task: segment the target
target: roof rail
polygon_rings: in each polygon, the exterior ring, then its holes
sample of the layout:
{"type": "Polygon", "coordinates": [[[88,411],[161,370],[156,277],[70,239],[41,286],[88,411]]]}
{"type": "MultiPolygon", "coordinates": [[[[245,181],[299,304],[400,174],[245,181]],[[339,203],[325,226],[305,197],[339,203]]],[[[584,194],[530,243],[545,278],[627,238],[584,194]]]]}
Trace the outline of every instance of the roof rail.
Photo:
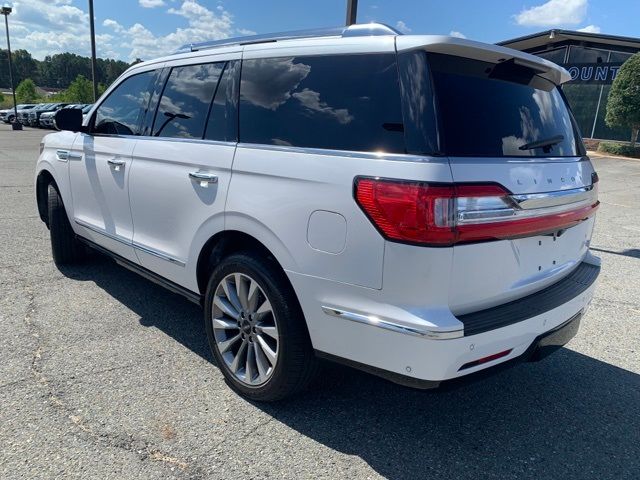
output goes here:
{"type": "Polygon", "coordinates": [[[401,33],[389,26],[379,23],[371,23],[367,24],[356,24],[348,26],[290,31],[271,34],[264,34],[247,36],[195,43],[183,45],[176,53],[192,52],[225,46],[275,42],[283,40],[320,37],[352,37],[369,36],[392,35],[401,35],[401,33]]]}

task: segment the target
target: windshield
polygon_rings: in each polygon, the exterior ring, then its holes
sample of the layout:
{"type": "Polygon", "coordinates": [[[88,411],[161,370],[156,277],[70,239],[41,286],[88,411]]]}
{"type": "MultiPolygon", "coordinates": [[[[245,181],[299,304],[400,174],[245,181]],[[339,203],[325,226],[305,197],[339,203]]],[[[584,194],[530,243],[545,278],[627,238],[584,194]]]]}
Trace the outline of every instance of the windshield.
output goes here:
{"type": "Polygon", "coordinates": [[[560,90],[555,84],[541,77],[532,69],[516,64],[511,60],[496,64],[455,56],[414,51],[401,55],[399,63],[405,115],[405,134],[408,153],[432,153],[449,156],[500,157],[559,157],[580,156],[583,149],[574,121],[560,90]]]}

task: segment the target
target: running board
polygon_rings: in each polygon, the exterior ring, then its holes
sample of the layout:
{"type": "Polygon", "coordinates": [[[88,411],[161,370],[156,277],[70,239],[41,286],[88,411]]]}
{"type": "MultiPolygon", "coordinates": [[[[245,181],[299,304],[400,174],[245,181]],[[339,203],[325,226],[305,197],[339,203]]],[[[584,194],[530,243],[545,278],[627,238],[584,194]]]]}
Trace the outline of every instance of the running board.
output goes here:
{"type": "Polygon", "coordinates": [[[151,271],[126,259],[91,241],[78,235],[77,239],[89,247],[112,258],[118,264],[136,273],[150,281],[159,285],[172,292],[180,295],[201,306],[203,305],[203,296],[187,289],[175,283],[170,281],[151,271]]]}

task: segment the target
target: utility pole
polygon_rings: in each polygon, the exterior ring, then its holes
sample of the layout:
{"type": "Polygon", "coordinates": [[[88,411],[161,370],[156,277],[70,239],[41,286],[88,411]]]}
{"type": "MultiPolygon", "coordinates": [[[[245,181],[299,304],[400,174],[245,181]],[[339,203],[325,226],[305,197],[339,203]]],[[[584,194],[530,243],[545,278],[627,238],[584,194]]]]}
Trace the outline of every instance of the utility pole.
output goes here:
{"type": "Polygon", "coordinates": [[[5,5],[0,9],[0,13],[5,16],[5,22],[7,42],[8,63],[9,69],[10,84],[12,92],[14,107],[14,113],[15,117],[14,122],[12,125],[12,130],[22,130],[22,125],[19,121],[17,111],[17,103],[16,99],[15,88],[13,78],[12,57],[11,53],[9,32],[8,21],[8,15],[12,12],[12,8],[7,5],[5,5]]]}
{"type": "Polygon", "coordinates": [[[89,0],[90,31],[91,41],[91,63],[93,86],[93,90],[94,102],[97,101],[98,96],[98,92],[96,60],[95,30],[94,23],[94,15],[93,0],[89,0]]]}
{"type": "Polygon", "coordinates": [[[352,25],[356,23],[357,13],[357,6],[358,0],[347,0],[346,26],[352,25]]]}

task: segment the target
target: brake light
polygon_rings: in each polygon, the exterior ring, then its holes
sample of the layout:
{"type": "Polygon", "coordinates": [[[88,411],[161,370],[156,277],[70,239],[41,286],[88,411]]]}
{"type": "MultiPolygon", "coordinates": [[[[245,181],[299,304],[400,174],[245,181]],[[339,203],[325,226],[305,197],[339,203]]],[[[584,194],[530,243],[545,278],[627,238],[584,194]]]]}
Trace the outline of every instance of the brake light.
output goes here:
{"type": "MultiPolygon", "coordinates": [[[[571,227],[593,215],[598,206],[597,191],[594,186],[575,196],[575,202],[538,208],[521,208],[528,196],[514,196],[502,186],[495,184],[439,184],[359,177],[355,183],[355,200],[386,239],[397,241],[432,246],[449,246],[460,243],[496,240],[544,234],[571,227]]],[[[540,199],[532,199],[539,203],[540,199]]]]}

